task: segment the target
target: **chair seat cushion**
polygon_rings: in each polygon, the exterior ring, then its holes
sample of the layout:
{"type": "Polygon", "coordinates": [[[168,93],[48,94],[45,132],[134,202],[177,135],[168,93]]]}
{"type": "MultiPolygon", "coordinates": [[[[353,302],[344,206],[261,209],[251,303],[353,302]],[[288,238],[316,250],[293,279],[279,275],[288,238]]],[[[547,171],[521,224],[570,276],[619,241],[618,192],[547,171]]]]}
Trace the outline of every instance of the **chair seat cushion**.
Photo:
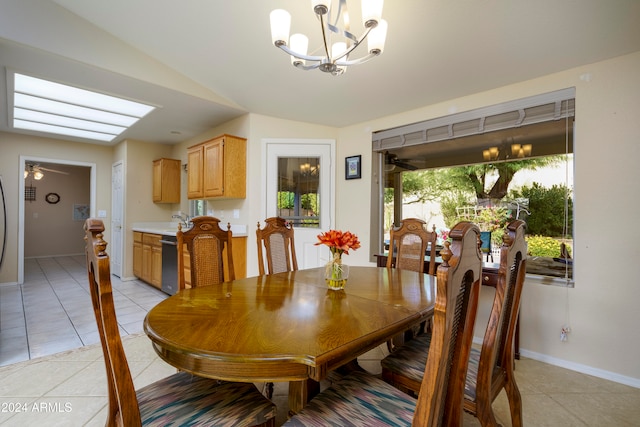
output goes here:
{"type": "Polygon", "coordinates": [[[258,391],[253,383],[243,383],[219,382],[215,380],[194,376],[184,372],[180,372],[151,384],[136,391],[143,426],[251,426],[261,424],[276,416],[276,406],[258,391]]]}
{"type": "Polygon", "coordinates": [[[420,383],[424,375],[424,371],[427,361],[431,338],[431,333],[426,333],[415,337],[398,348],[381,361],[382,368],[389,371],[420,383]]]}
{"type": "Polygon", "coordinates": [[[470,354],[467,373],[466,375],[465,390],[464,394],[466,399],[473,401],[475,401],[476,397],[476,389],[478,370],[479,363],[480,357],[480,351],[472,347],[470,354]]]}
{"type": "MultiPolygon", "coordinates": [[[[409,341],[387,356],[381,362],[382,368],[394,373],[421,383],[424,374],[424,369],[427,360],[431,336],[430,334],[423,334],[409,341]]],[[[476,394],[476,387],[480,352],[477,348],[472,348],[470,354],[464,392],[465,398],[475,402],[476,394]]]]}
{"type": "Polygon", "coordinates": [[[315,426],[319,427],[332,426],[411,426],[417,400],[411,397],[369,373],[357,371],[346,376],[340,381],[325,390],[316,397],[296,415],[287,422],[283,426],[315,426]]]}

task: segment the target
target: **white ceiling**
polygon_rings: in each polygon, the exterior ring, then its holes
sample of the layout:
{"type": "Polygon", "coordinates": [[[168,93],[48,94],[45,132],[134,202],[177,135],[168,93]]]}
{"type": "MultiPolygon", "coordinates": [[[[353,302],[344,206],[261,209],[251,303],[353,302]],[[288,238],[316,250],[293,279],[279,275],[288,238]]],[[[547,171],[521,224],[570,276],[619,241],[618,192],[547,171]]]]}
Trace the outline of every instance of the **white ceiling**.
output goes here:
{"type": "MultiPolygon", "coordinates": [[[[158,109],[121,137],[174,144],[247,112],[331,126],[342,127],[622,55],[640,50],[640,0],[386,0],[383,15],[390,25],[384,54],[368,63],[352,67],[344,76],[334,77],[318,71],[302,71],[292,67],[286,55],[270,44],[269,11],[283,7],[292,13],[292,32],[312,33],[319,31],[308,0],[134,0],[1,0],[0,5],[0,66],[13,70],[159,105],[158,109]]],[[[11,131],[6,113],[2,116],[0,130],[11,131]]],[[[353,21],[358,21],[359,11],[355,4],[349,6],[353,21]]],[[[0,96],[7,97],[3,87],[0,96]]]]}

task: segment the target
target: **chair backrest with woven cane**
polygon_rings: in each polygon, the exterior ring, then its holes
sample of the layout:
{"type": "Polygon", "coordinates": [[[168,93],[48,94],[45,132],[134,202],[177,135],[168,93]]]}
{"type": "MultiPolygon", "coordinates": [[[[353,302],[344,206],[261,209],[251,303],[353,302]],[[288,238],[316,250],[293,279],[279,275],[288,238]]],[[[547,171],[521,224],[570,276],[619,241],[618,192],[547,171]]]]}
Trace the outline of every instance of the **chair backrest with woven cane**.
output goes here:
{"type": "Polygon", "coordinates": [[[403,219],[399,227],[391,227],[390,234],[389,255],[387,259],[387,267],[392,267],[420,272],[424,273],[424,259],[428,247],[430,259],[428,272],[431,276],[435,274],[437,233],[436,233],[434,224],[432,232],[427,231],[425,222],[416,218],[408,218],[403,219]]]}
{"type": "Polygon", "coordinates": [[[508,224],[503,239],[503,244],[500,251],[500,263],[496,291],[481,350],[473,349],[470,356],[469,371],[467,375],[464,406],[467,411],[475,415],[483,426],[496,426],[497,424],[491,405],[500,392],[504,387],[509,403],[513,427],[522,426],[522,403],[520,393],[515,380],[513,368],[514,362],[514,338],[526,268],[527,243],[524,236],[526,225],[523,220],[516,220],[508,224]]]}
{"type": "Polygon", "coordinates": [[[462,401],[469,356],[472,343],[480,286],[481,268],[481,255],[478,248],[479,230],[477,226],[469,222],[460,222],[450,231],[451,245],[447,241],[441,255],[444,262],[437,268],[437,287],[430,346],[425,371],[420,388],[414,421],[414,425],[430,426],[443,425],[453,425],[450,420],[460,419],[462,412],[462,401]]]}
{"type": "Polygon", "coordinates": [[[257,239],[259,275],[265,275],[265,264],[264,255],[266,255],[266,261],[268,274],[273,274],[282,272],[295,271],[298,269],[294,240],[294,230],[292,225],[282,217],[270,217],[265,220],[265,227],[261,229],[258,221],[256,233],[257,239]]]}
{"type": "Polygon", "coordinates": [[[224,230],[220,227],[220,220],[214,217],[206,216],[192,218],[193,227],[183,232],[180,224],[176,235],[177,241],[179,289],[186,289],[184,251],[186,247],[190,260],[191,287],[220,284],[226,281],[231,281],[235,279],[232,251],[232,235],[230,224],[226,224],[228,229],[224,230]],[[227,278],[224,274],[226,261],[227,278]]]}

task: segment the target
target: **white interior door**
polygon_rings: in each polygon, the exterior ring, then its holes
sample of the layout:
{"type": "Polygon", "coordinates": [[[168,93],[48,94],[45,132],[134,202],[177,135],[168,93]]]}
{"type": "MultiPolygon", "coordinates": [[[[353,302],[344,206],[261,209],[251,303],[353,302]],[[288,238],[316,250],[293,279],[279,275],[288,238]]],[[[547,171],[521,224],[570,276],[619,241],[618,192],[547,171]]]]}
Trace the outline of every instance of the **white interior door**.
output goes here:
{"type": "Polygon", "coordinates": [[[112,189],[111,230],[111,238],[112,242],[111,247],[111,273],[122,278],[122,265],[123,243],[122,233],[123,213],[123,198],[124,194],[123,183],[123,161],[112,164],[112,189]]]}
{"type": "Polygon", "coordinates": [[[335,140],[290,140],[266,140],[266,217],[281,216],[293,223],[295,230],[295,248],[299,269],[305,269],[324,265],[329,257],[329,251],[322,247],[316,245],[317,235],[332,228],[334,223],[334,210],[333,197],[335,190],[334,176],[335,170],[333,158],[335,154],[335,140]]]}

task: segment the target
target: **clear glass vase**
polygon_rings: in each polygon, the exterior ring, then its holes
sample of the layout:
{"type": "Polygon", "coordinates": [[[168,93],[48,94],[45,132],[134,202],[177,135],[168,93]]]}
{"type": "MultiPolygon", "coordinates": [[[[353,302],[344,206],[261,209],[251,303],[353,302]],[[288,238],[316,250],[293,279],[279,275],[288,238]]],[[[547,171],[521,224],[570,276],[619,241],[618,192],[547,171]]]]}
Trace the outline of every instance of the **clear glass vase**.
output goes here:
{"type": "Polygon", "coordinates": [[[344,289],[349,275],[349,266],[342,263],[342,259],[337,253],[330,262],[326,264],[325,273],[325,281],[329,289],[336,290],[340,290],[344,289]]]}

